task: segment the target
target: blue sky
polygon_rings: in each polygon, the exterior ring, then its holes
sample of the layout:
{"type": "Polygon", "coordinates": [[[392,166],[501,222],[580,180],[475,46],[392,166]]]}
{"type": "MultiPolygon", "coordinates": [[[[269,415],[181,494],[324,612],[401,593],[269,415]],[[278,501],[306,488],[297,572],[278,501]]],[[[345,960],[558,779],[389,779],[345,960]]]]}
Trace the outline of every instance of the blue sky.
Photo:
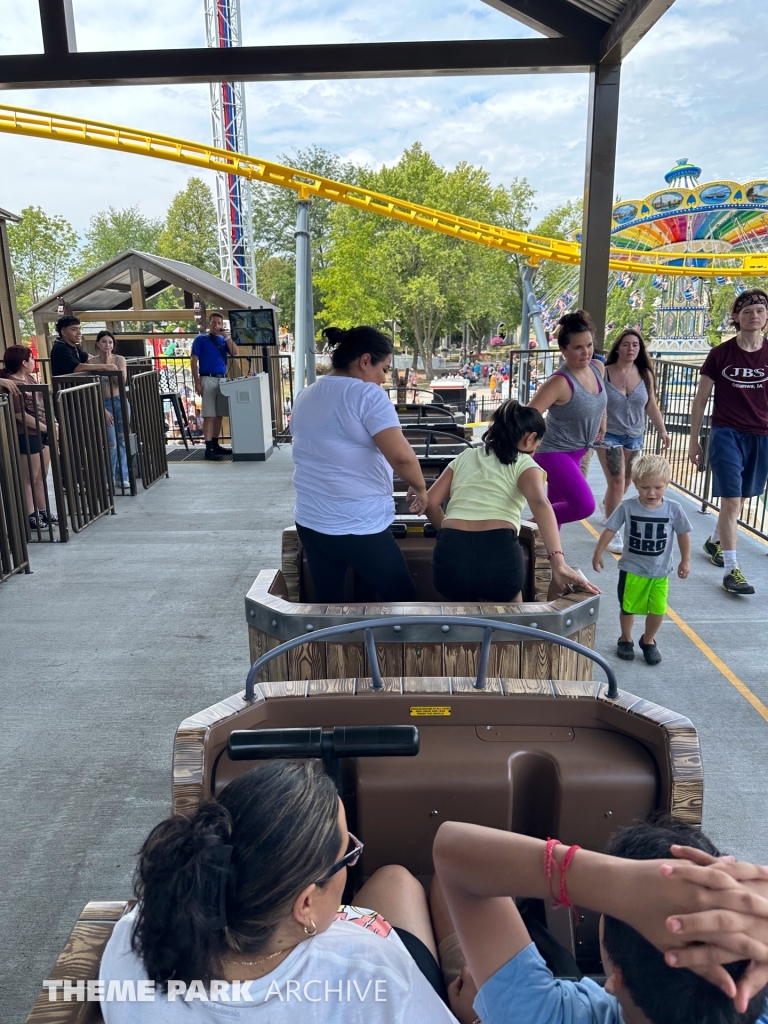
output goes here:
{"type": "MultiPolygon", "coordinates": [[[[250,152],[271,159],[283,152],[316,144],[350,159],[376,166],[395,161],[404,148],[420,140],[439,162],[450,167],[461,159],[484,165],[497,183],[525,175],[536,190],[540,215],[555,204],[582,194],[587,75],[551,75],[248,84],[246,89],[250,152]]],[[[637,198],[663,187],[663,175],[679,157],[686,156],[703,167],[703,181],[723,177],[743,180],[768,176],[764,97],[768,89],[768,4],[763,0],[679,0],[624,62],[616,190],[623,198],[637,198]]],[[[14,211],[31,203],[67,217],[81,232],[93,213],[108,206],[139,205],[148,216],[161,216],[190,173],[176,165],[60,144],[0,135],[0,206],[14,211]]],[[[244,43],[253,44],[457,38],[472,39],[531,36],[535,33],[478,0],[387,0],[386,15],[371,19],[371,4],[356,0],[284,0],[280,4],[241,0],[244,43]]],[[[199,140],[211,139],[207,86],[6,91],[0,101],[85,116],[199,140]]],[[[155,48],[204,45],[203,0],[125,0],[108,4],[101,0],[74,0],[78,49],[155,48]]],[[[14,0],[16,20],[0,25],[0,53],[41,51],[37,0],[14,0]]]]}

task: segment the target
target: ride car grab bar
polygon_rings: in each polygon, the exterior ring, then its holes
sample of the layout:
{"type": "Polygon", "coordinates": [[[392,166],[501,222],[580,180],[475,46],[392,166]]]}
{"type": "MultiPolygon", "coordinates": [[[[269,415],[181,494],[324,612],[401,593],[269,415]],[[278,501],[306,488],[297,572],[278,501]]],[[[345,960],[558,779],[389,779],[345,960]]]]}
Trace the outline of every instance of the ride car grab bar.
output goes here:
{"type": "Polygon", "coordinates": [[[600,665],[608,679],[607,699],[618,700],[618,684],[614,671],[605,658],[594,651],[572,640],[534,627],[470,616],[432,615],[419,616],[395,615],[381,618],[342,624],[310,632],[284,643],[260,656],[252,665],[247,676],[245,688],[245,701],[255,700],[256,678],[263,667],[275,659],[304,644],[318,642],[341,635],[363,632],[372,680],[372,691],[383,691],[384,687],[376,652],[373,630],[386,628],[398,631],[404,626],[440,625],[447,634],[452,626],[473,627],[484,630],[474,687],[479,690],[487,689],[487,672],[492,634],[497,631],[540,641],[550,642],[574,651],[600,665]]]}

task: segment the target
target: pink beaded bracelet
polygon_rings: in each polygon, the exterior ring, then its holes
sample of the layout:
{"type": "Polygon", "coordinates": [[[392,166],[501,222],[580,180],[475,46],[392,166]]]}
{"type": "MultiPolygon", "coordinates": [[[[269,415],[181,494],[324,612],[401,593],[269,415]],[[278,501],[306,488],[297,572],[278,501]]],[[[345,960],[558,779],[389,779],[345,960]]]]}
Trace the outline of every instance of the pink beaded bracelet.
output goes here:
{"type": "Polygon", "coordinates": [[[549,560],[556,555],[561,555],[565,558],[564,552],[560,550],[556,550],[558,551],[553,551],[548,553],[546,557],[549,560]]]}

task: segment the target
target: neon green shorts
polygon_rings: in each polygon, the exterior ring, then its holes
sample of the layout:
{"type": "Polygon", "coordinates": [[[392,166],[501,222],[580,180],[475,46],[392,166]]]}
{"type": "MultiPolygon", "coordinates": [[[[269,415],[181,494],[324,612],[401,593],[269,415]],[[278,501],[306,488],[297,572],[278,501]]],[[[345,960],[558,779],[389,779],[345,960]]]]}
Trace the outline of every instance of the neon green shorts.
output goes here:
{"type": "Polygon", "coordinates": [[[668,590],[668,577],[654,578],[642,577],[620,569],[618,588],[618,595],[622,613],[630,615],[645,615],[649,614],[662,615],[666,613],[668,590]]]}

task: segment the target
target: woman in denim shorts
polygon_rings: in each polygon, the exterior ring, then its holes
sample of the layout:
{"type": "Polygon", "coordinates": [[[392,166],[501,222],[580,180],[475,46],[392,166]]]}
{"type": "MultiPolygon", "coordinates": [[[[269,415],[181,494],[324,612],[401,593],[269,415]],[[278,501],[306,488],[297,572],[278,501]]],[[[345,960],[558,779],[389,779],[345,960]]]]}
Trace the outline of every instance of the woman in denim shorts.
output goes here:
{"type": "MultiPolygon", "coordinates": [[[[607,483],[603,506],[606,519],[618,507],[631,483],[632,464],[642,452],[646,415],[656,429],[665,449],[669,447],[670,441],[655,397],[654,374],[642,337],[638,330],[631,328],[623,331],[613,344],[605,362],[605,375],[607,399],[607,429],[601,445],[597,450],[607,483]]],[[[609,551],[623,551],[623,540],[619,531],[609,545],[609,551]]]]}

